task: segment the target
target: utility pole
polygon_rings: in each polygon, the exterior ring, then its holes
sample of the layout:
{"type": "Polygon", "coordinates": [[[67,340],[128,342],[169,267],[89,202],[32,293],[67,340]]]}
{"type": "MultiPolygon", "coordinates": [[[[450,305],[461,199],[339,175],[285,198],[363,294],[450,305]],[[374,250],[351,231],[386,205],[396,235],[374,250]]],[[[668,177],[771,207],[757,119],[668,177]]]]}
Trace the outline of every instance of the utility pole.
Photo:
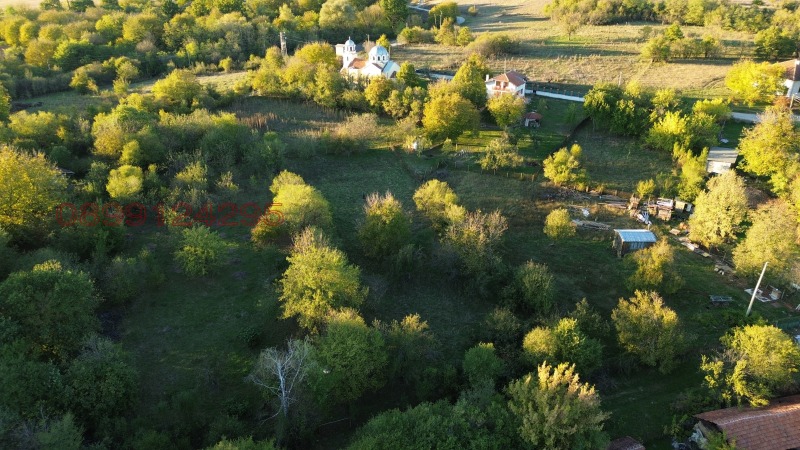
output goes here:
{"type": "Polygon", "coordinates": [[[285,33],[286,32],[282,31],[279,34],[280,39],[281,51],[282,56],[285,58],[288,56],[287,53],[287,49],[285,33]]]}
{"type": "Polygon", "coordinates": [[[765,263],[759,278],[752,295],[748,308],[746,312],[746,318],[750,314],[758,289],[765,273],[767,266],[768,262],[765,262],[765,263]]]}

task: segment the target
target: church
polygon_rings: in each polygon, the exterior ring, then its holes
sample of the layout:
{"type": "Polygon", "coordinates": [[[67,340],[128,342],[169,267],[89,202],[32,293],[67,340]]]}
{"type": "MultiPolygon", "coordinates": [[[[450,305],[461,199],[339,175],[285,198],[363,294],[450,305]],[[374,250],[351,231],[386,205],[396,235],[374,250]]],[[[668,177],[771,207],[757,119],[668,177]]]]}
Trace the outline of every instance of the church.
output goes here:
{"type": "Polygon", "coordinates": [[[390,59],[389,53],[387,49],[380,45],[376,45],[369,50],[367,60],[359,58],[355,43],[352,39],[348,39],[343,46],[337,45],[337,54],[342,55],[343,65],[341,71],[354,78],[382,76],[386,78],[395,78],[400,68],[398,64],[390,59]]]}

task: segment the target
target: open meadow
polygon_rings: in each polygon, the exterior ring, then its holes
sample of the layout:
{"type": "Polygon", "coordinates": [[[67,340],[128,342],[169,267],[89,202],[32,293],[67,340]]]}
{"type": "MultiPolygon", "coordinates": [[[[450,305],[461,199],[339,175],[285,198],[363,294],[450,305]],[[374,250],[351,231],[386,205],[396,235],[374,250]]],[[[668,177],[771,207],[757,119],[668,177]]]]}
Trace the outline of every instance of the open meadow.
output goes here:
{"type": "MultiPolygon", "coordinates": [[[[684,34],[691,36],[701,36],[709,33],[719,39],[724,46],[718,59],[677,60],[667,63],[653,63],[640,60],[640,50],[645,41],[641,33],[643,27],[650,26],[655,33],[667,26],[650,23],[631,23],[597,26],[582,26],[570,39],[543,14],[547,0],[522,1],[518,0],[501,0],[488,3],[478,0],[466,0],[458,2],[462,12],[474,5],[479,13],[474,17],[461,13],[466,19],[465,25],[475,32],[503,32],[521,41],[519,54],[490,60],[490,66],[496,71],[515,70],[527,76],[531,82],[587,90],[597,82],[625,83],[635,81],[646,87],[679,89],[687,96],[699,98],[725,96],[724,78],[728,69],[739,58],[753,55],[753,34],[705,27],[683,26],[684,34]]],[[[429,44],[398,46],[392,55],[398,60],[413,60],[419,66],[434,69],[455,70],[463,59],[463,48],[429,44]]]]}

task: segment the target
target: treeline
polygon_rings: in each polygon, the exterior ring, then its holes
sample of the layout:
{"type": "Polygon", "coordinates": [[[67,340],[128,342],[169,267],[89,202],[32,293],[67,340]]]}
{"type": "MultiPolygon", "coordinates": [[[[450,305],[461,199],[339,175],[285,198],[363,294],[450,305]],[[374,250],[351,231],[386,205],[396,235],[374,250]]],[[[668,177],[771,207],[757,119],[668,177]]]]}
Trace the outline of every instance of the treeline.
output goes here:
{"type": "MultiPolygon", "coordinates": [[[[755,41],[758,55],[767,58],[790,57],[796,49],[796,43],[800,37],[800,13],[795,2],[784,2],[773,8],[757,3],[748,6],[730,2],[726,0],[680,0],[628,2],[620,1],[601,2],[594,0],[555,0],[547,5],[546,12],[550,18],[560,24],[567,34],[572,35],[581,25],[603,25],[631,21],[648,21],[684,25],[711,26],[729,30],[744,31],[757,34],[755,41]]],[[[707,50],[691,52],[689,46],[684,45],[690,52],[709,57],[707,50]]]]}
{"type": "Polygon", "coordinates": [[[0,61],[1,81],[14,98],[24,98],[67,88],[69,73],[77,68],[98,63],[108,66],[111,58],[127,57],[140,71],[135,78],[151,77],[170,69],[199,66],[199,70],[217,71],[220,66],[228,69],[241,66],[253,54],[262,54],[266,48],[279,44],[278,32],[286,32],[289,49],[322,38],[337,42],[342,41],[349,35],[364,36],[369,32],[395,34],[395,24],[404,22],[408,16],[406,2],[394,0],[352,2],[348,0],[278,2],[262,0],[213,0],[193,2],[166,1],[150,2],[85,1],[75,2],[46,1],[39,10],[23,7],[6,8],[0,20],[0,37],[7,46],[0,61]]]}

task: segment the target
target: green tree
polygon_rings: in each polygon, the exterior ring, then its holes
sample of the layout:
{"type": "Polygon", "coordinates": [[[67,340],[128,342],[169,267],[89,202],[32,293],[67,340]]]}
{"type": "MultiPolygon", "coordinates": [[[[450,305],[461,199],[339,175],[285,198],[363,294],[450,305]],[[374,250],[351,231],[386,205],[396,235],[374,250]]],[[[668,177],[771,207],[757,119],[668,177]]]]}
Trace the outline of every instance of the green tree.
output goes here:
{"type": "Polygon", "coordinates": [[[415,191],[413,197],[417,210],[423,213],[433,223],[436,228],[441,229],[447,224],[447,208],[458,204],[458,197],[446,182],[434,179],[426,182],[415,191]]]}
{"type": "Polygon", "coordinates": [[[535,328],[525,335],[523,342],[523,351],[528,361],[536,365],[549,361],[555,363],[572,363],[582,373],[589,375],[601,365],[602,357],[602,345],[598,340],[588,337],[580,328],[577,320],[572,318],[562,318],[552,327],[541,326],[535,328]]]}
{"type": "Polygon", "coordinates": [[[678,356],[683,349],[685,339],[679,323],[677,314],[671,309],[663,304],[661,297],[654,291],[638,291],[629,299],[621,299],[611,315],[620,345],[627,351],[636,356],[645,364],[653,367],[657,366],[662,373],[667,373],[674,369],[678,356]]]}
{"type": "MultiPolygon", "coordinates": [[[[406,61],[401,64],[398,72],[396,76],[398,80],[404,83],[406,87],[422,87],[423,83],[422,79],[416,72],[414,65],[406,61]]],[[[405,1],[402,2],[405,4],[405,1]]]]}
{"type": "Polygon", "coordinates": [[[576,235],[576,226],[572,222],[567,209],[559,208],[551,211],[546,218],[545,221],[544,233],[549,237],[553,239],[562,239],[572,237],[576,235]]]}
{"type": "Polygon", "coordinates": [[[707,175],[706,166],[708,150],[704,149],[702,153],[696,156],[689,151],[684,152],[678,156],[677,160],[680,167],[680,179],[678,187],[678,193],[681,199],[688,201],[694,201],[701,191],[707,175]]]}
{"type": "Polygon", "coordinates": [[[602,427],[609,414],[602,411],[600,404],[600,398],[592,386],[581,382],[573,367],[565,363],[553,368],[547,364],[540,365],[536,374],[531,373],[511,383],[507,390],[510,397],[509,407],[520,423],[519,432],[523,440],[534,447],[558,450],[568,450],[605,448],[609,440],[602,427]]]}
{"type": "Polygon", "coordinates": [[[10,320],[19,327],[19,332],[30,344],[32,353],[65,360],[79,349],[87,336],[99,328],[99,323],[93,312],[99,303],[92,281],[85,273],[64,268],[56,261],[49,261],[35,267],[31,272],[14,272],[0,286],[0,315],[10,320]]]}
{"type": "Polygon", "coordinates": [[[463,26],[458,29],[456,37],[456,44],[463,47],[469,44],[474,41],[474,37],[469,27],[463,26]]]}
{"type": "Polygon", "coordinates": [[[365,98],[377,112],[389,98],[391,94],[395,91],[394,83],[390,80],[384,77],[372,77],[364,91],[365,98]]]}
{"type": "MultiPolygon", "coordinates": [[[[454,140],[467,131],[476,131],[479,124],[479,113],[473,104],[457,93],[443,93],[432,98],[425,104],[422,123],[425,130],[431,140],[440,141],[448,138],[454,140]]],[[[483,93],[485,99],[485,87],[483,93]]]]}
{"type": "Polygon", "coordinates": [[[402,204],[388,191],[384,196],[374,193],[367,196],[364,207],[365,219],[359,228],[358,235],[365,252],[369,257],[386,258],[396,255],[399,250],[411,240],[411,221],[407,214],[403,211],[402,204]]]}
{"type": "Polygon", "coordinates": [[[503,295],[507,298],[514,304],[521,307],[526,310],[534,312],[539,315],[544,315],[550,312],[554,306],[555,291],[554,278],[552,274],[546,265],[530,261],[520,266],[515,270],[513,282],[504,290],[503,295]]]}
{"type": "Polygon", "coordinates": [[[668,61],[671,56],[671,44],[670,40],[663,36],[657,36],[648,40],[643,46],[640,53],[642,59],[652,62],[657,62],[668,61]]]}
{"type": "Polygon", "coordinates": [[[406,450],[436,448],[444,449],[469,448],[476,448],[497,450],[505,448],[521,448],[522,443],[514,436],[513,423],[501,397],[486,387],[482,389],[469,391],[469,396],[466,392],[455,406],[443,400],[433,404],[426,402],[404,411],[393,409],[382,413],[374,417],[356,433],[353,441],[347,449],[354,450],[406,450]]]}
{"type": "Polygon", "coordinates": [[[40,430],[35,433],[35,439],[40,449],[45,450],[80,450],[82,446],[84,430],[76,423],[74,415],[68,412],[59,419],[55,421],[50,421],[40,430]]]}
{"type": "Polygon", "coordinates": [[[487,102],[487,93],[485,85],[485,76],[490,73],[485,58],[473,52],[461,66],[455,74],[451,82],[453,89],[463,97],[473,103],[479,109],[484,107],[487,102]]]}
{"type": "Polygon", "coordinates": [[[0,122],[6,122],[9,118],[11,107],[11,98],[6,88],[0,83],[0,122]]]}
{"type": "Polygon", "coordinates": [[[299,324],[305,328],[314,331],[322,324],[330,311],[346,307],[357,307],[366,299],[367,290],[360,285],[360,269],[356,266],[348,263],[346,255],[341,251],[330,246],[325,237],[317,229],[307,228],[295,236],[293,250],[287,258],[289,265],[278,283],[284,318],[297,317],[299,324]]]}
{"type": "Polygon", "coordinates": [[[745,191],[744,180],[731,170],[722,175],[712,178],[707,184],[708,190],[700,193],[695,201],[695,211],[689,219],[690,231],[689,238],[708,247],[715,246],[735,237],[747,215],[747,199],[745,191]]]}
{"type": "Polygon", "coordinates": [[[390,41],[386,35],[385,34],[381,34],[379,38],[376,41],[376,45],[379,45],[390,51],[391,47],[391,45],[390,41]]]}
{"type": "Polygon", "coordinates": [[[313,358],[322,370],[313,371],[311,382],[319,398],[335,404],[356,401],[363,393],[374,391],[382,387],[386,380],[387,355],[383,338],[378,330],[368,327],[360,316],[351,309],[332,313],[325,330],[313,349],[313,358]]]}
{"type": "Polygon", "coordinates": [[[389,21],[392,25],[405,21],[408,15],[408,3],[404,0],[380,0],[379,4],[386,15],[389,21]]]}
{"type": "Polygon", "coordinates": [[[327,67],[323,66],[317,70],[314,83],[315,87],[313,96],[313,100],[318,104],[322,106],[332,108],[336,106],[337,102],[341,97],[346,87],[346,82],[342,75],[331,67],[327,67]]]}
{"type": "Polygon", "coordinates": [[[664,30],[664,37],[671,41],[676,41],[684,38],[684,35],[680,26],[681,25],[677,23],[673,23],[664,30]]]}
{"type": "Polygon", "coordinates": [[[777,193],[782,194],[786,192],[793,172],[800,172],[797,166],[800,153],[800,132],[794,126],[790,111],[780,108],[767,108],[760,118],[760,122],[753,127],[745,130],[738,147],[744,159],[741,165],[742,169],[756,175],[769,177],[773,190],[777,193]]]}
{"type": "Polygon", "coordinates": [[[94,79],[90,77],[87,70],[79,69],[75,71],[70,83],[70,87],[80,94],[83,95],[90,93],[98,93],[98,88],[94,79]]]}
{"type": "Polygon", "coordinates": [[[126,361],[126,356],[117,345],[105,339],[96,337],[91,339],[81,354],[71,362],[65,377],[65,395],[70,409],[86,427],[102,435],[113,432],[115,418],[123,416],[133,407],[138,387],[138,374],[126,361]]]}
{"type": "Polygon", "coordinates": [[[754,40],[755,46],[755,52],[758,57],[763,59],[774,60],[779,58],[792,56],[797,51],[797,36],[793,36],[785,30],[775,25],[760,31],[756,35],[754,40]]]}
{"type": "Polygon", "coordinates": [[[672,151],[676,144],[683,148],[688,148],[690,143],[691,138],[689,126],[689,117],[683,115],[678,111],[668,111],[660,119],[656,121],[648,132],[645,141],[648,146],[659,150],[668,151],[672,151]]]}
{"type": "Polygon", "coordinates": [[[674,251],[666,239],[661,239],[658,243],[646,249],[634,253],[633,258],[636,264],[636,271],[628,280],[627,285],[632,290],[638,290],[657,289],[669,293],[674,293],[684,284],[675,267],[674,260],[674,251]]]}
{"type": "Polygon", "coordinates": [[[642,180],[637,183],[636,194],[640,199],[643,199],[651,197],[654,195],[656,186],[655,185],[655,180],[651,179],[646,180],[642,180]]]}
{"type": "Polygon", "coordinates": [[[202,100],[203,86],[198,82],[194,73],[186,69],[176,69],[164,78],[156,81],[152,88],[152,92],[156,99],[165,102],[169,108],[182,113],[187,113],[196,106],[201,106],[202,100]]]}
{"type": "Polygon", "coordinates": [[[15,240],[29,242],[38,242],[47,235],[55,217],[56,207],[63,201],[67,186],[66,177],[42,154],[27,154],[3,145],[0,149],[0,183],[4,188],[4,194],[0,198],[0,228],[8,232],[15,240]]]}
{"type": "Polygon", "coordinates": [[[581,330],[589,336],[598,339],[602,339],[608,335],[609,327],[608,323],[594,310],[584,297],[580,302],[576,303],[575,308],[568,316],[578,321],[578,325],[581,330]]]}
{"type": "Polygon", "coordinates": [[[485,277],[494,275],[501,259],[497,255],[498,248],[504,234],[508,227],[507,220],[498,210],[488,213],[478,210],[465,214],[462,220],[451,221],[446,230],[443,239],[459,256],[467,273],[472,277],[474,282],[480,285],[485,281],[485,277]]]}
{"type": "Polygon", "coordinates": [[[729,104],[725,99],[719,98],[714,99],[709,99],[699,100],[692,106],[692,112],[696,114],[703,113],[713,116],[716,122],[720,123],[725,121],[731,117],[731,109],[729,104]]]}
{"type": "Polygon", "coordinates": [[[138,167],[129,165],[123,165],[118,168],[111,170],[109,176],[106,188],[111,198],[119,200],[130,200],[136,197],[142,191],[144,177],[142,169],[138,167]]]}
{"type": "Polygon", "coordinates": [[[296,233],[308,226],[315,226],[325,230],[329,229],[332,225],[332,217],[329,203],[316,188],[305,184],[289,184],[282,187],[274,199],[274,204],[280,205],[277,209],[282,213],[284,220],[282,227],[287,228],[290,233],[296,233]]]}
{"type": "Polygon", "coordinates": [[[197,277],[206,276],[214,272],[221,266],[226,246],[224,240],[215,232],[203,225],[196,224],[191,227],[183,230],[180,247],[175,253],[175,258],[182,268],[188,275],[197,277]]]}
{"type": "Polygon", "coordinates": [[[504,366],[503,361],[497,356],[493,343],[480,343],[466,351],[462,364],[464,373],[471,386],[475,387],[486,382],[490,382],[493,386],[498,376],[502,373],[504,366]]]}
{"type": "Polygon", "coordinates": [[[322,5],[319,14],[319,25],[321,29],[326,30],[348,31],[356,21],[356,10],[353,6],[350,0],[327,0],[322,5]]]}
{"type": "Polygon", "coordinates": [[[744,239],[734,248],[733,259],[738,274],[754,280],[759,274],[765,262],[769,263],[766,276],[787,284],[791,279],[792,263],[800,257],[800,249],[797,245],[797,221],[788,204],[780,200],[775,200],[759,208],[751,217],[752,226],[748,229],[744,239]]]}
{"type": "Polygon", "coordinates": [[[546,158],[543,163],[544,174],[550,181],[559,186],[564,185],[579,185],[586,182],[586,170],[581,168],[582,149],[579,144],[574,144],[568,149],[564,147],[546,158]]]}
{"type": "Polygon", "coordinates": [[[784,69],[780,66],[764,62],[759,64],[749,60],[744,60],[734,65],[726,74],[725,83],[736,99],[744,102],[751,106],[759,102],[770,102],[782,87],[784,74],[784,69]]]}
{"type": "Polygon", "coordinates": [[[523,158],[516,147],[503,138],[491,140],[479,162],[483,170],[491,170],[496,173],[497,169],[516,168],[523,164],[523,158]]]}
{"type": "Polygon", "coordinates": [[[224,437],[220,442],[210,447],[208,447],[204,450],[277,450],[273,442],[268,440],[260,441],[254,441],[252,437],[241,437],[239,438],[230,440],[224,437]]]}
{"type": "Polygon", "coordinates": [[[746,401],[753,406],[762,406],[768,404],[771,398],[787,390],[793,383],[800,364],[800,350],[789,335],[772,325],[749,325],[735,329],[721,338],[724,349],[722,353],[712,358],[703,356],[701,368],[705,375],[705,385],[722,401],[727,404],[740,404],[746,401]]]}
{"type": "Polygon", "coordinates": [[[426,321],[422,320],[418,313],[405,316],[401,321],[394,320],[388,325],[375,320],[374,327],[380,330],[384,337],[389,358],[389,372],[391,376],[400,378],[404,382],[413,386],[420,386],[428,372],[427,368],[433,363],[438,352],[438,344],[426,321]]]}
{"type": "Polygon", "coordinates": [[[506,128],[512,125],[520,123],[525,110],[525,103],[523,99],[517,96],[509,94],[501,94],[503,95],[493,97],[489,99],[487,105],[490,112],[499,126],[506,128]]]}
{"type": "Polygon", "coordinates": [[[277,196],[283,188],[284,186],[291,185],[306,185],[306,183],[301,176],[287,170],[283,170],[277,175],[273,179],[270,186],[270,192],[272,192],[273,196],[277,196]]]}

